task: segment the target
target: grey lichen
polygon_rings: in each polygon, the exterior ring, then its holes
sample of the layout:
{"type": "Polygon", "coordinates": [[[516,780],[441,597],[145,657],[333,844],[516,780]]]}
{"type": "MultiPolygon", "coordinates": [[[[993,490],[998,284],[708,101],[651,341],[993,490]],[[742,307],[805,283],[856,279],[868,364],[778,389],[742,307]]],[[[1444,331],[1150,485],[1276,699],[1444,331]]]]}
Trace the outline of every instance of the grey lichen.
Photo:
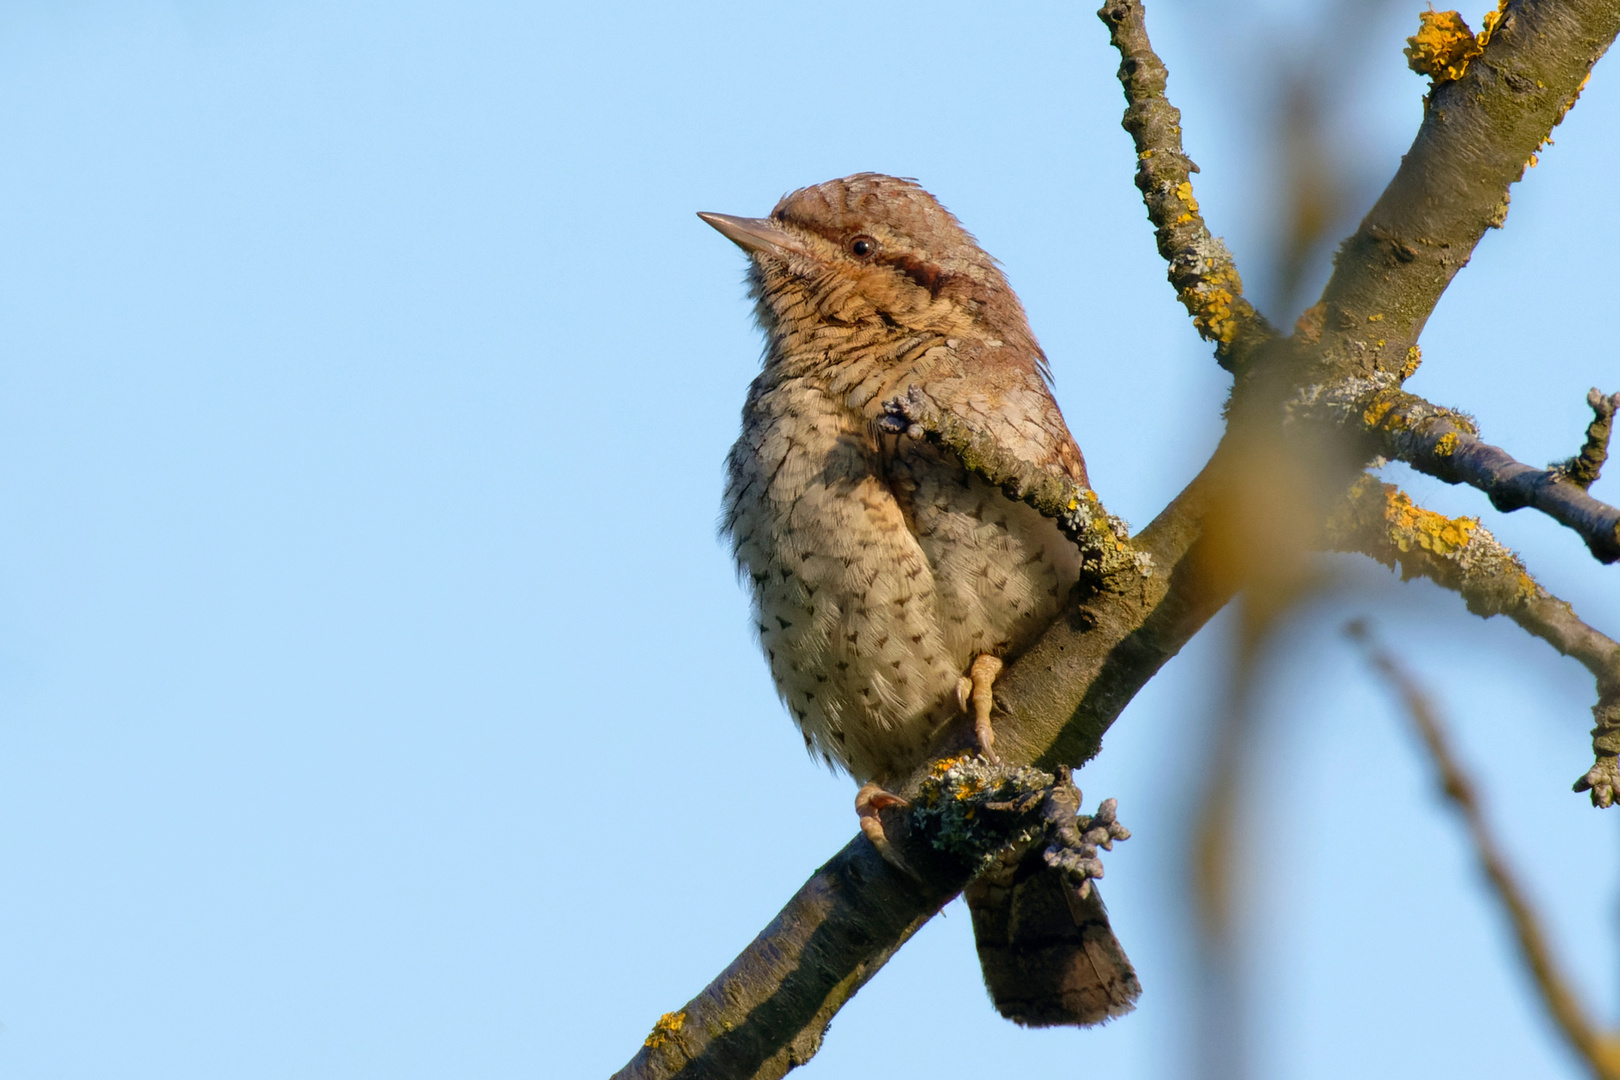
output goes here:
{"type": "Polygon", "coordinates": [[[1111,850],[1114,841],[1128,839],[1131,833],[1116,821],[1114,799],[1105,800],[1093,816],[1079,814],[1081,796],[1067,767],[1060,768],[1056,776],[1035,768],[998,765],[976,756],[961,756],[939,760],[922,783],[912,804],[911,823],[932,845],[976,874],[990,866],[1000,852],[1045,842],[1044,862],[1062,873],[1086,896],[1090,881],[1105,876],[1097,849],[1111,850]]]}
{"type": "Polygon", "coordinates": [[[995,765],[976,755],[940,760],[922,783],[913,805],[912,824],[927,837],[933,847],[977,871],[987,865],[997,852],[1010,845],[1028,843],[1045,829],[1040,811],[1055,777],[1037,768],[995,765]]]}

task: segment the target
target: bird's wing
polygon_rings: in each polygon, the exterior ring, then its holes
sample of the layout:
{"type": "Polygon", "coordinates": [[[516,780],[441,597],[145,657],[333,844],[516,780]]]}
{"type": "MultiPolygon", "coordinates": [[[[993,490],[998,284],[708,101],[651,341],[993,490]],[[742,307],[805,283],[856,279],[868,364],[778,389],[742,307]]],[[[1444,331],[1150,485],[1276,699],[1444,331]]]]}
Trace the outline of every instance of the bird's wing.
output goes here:
{"type": "Polygon", "coordinates": [[[1045,358],[1020,349],[988,342],[958,345],[955,377],[929,379],[922,390],[935,407],[965,423],[976,435],[989,439],[1002,452],[1089,488],[1083,457],[1040,370],[1045,358]]]}

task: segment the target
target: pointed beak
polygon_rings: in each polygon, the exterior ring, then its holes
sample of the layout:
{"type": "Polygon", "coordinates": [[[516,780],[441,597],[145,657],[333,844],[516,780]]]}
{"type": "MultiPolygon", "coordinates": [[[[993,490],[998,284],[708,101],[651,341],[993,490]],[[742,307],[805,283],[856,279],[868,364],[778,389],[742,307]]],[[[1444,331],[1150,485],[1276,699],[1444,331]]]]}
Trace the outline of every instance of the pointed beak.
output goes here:
{"type": "Polygon", "coordinates": [[[767,218],[750,218],[700,211],[697,216],[747,252],[772,255],[780,257],[790,254],[805,254],[803,247],[775,222],[767,218]]]}

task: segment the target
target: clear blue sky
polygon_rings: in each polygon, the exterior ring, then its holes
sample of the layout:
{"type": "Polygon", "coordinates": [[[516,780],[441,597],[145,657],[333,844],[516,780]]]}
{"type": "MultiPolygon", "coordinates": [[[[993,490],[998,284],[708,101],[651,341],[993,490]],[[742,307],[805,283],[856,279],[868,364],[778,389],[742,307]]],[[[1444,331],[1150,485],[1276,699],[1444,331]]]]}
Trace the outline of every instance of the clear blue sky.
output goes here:
{"type": "MultiPolygon", "coordinates": [[[[1089,4],[602,5],[16,0],[0,8],[0,954],[0,1074],[9,1080],[604,1076],[734,956],[812,869],[853,834],[852,785],[808,763],[749,638],[745,598],[714,535],[722,460],[760,350],[741,289],[742,257],[692,212],[765,213],[784,190],[864,169],[920,177],[1004,263],[1053,362],[1060,400],[1106,503],[1140,526],[1191,476],[1215,440],[1226,381],[1171,296],[1135,188],[1112,52],[1089,4]]],[[[1615,1015],[1616,823],[1567,790],[1587,764],[1591,679],[1509,625],[1468,617],[1454,598],[1346,564],[1361,588],[1291,632],[1291,662],[1264,696],[1271,739],[1253,777],[1258,1057],[1268,1077],[1579,1076],[1523,990],[1454,824],[1438,807],[1403,727],[1335,632],[1346,616],[1368,610],[1441,697],[1585,989],[1615,1015]]],[[[1137,1014],[1100,1032],[1024,1032],[996,1018],[981,993],[964,910],[934,921],[841,1014],[806,1077],[1049,1073],[1142,1079],[1183,1073],[1188,1055],[1182,823],[1196,788],[1228,647],[1217,623],[1132,704],[1081,781],[1089,802],[1113,794],[1136,837],[1111,856],[1106,894],[1147,989],[1137,1014]]],[[[1620,169],[1620,74],[1609,60],[1515,196],[1506,231],[1489,234],[1430,325],[1415,391],[1476,413],[1487,436],[1534,463],[1568,455],[1579,442],[1588,385],[1617,390],[1610,224],[1591,209],[1620,169]]],[[[1262,26],[1309,28],[1310,8],[1163,1],[1149,11],[1200,174],[1197,196],[1262,295],[1275,191],[1262,129],[1279,86],[1262,26]]],[[[1333,121],[1357,163],[1358,212],[1410,142],[1424,86],[1399,56],[1417,4],[1379,18],[1333,121]]],[[[1597,624],[1620,632],[1618,577],[1547,521],[1391,469],[1422,501],[1484,519],[1597,624]]]]}

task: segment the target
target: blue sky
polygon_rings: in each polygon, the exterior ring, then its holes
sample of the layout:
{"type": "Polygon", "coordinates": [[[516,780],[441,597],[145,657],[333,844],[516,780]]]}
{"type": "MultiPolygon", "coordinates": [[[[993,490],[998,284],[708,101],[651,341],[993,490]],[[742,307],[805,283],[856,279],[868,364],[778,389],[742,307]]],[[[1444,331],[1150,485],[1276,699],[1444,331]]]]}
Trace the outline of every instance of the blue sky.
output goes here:
{"type": "MultiPolygon", "coordinates": [[[[510,3],[12,2],[0,14],[0,890],[0,1074],[9,1078],[603,1076],[623,1065],[657,1017],[697,992],[854,831],[850,783],[809,763],[749,638],[746,602],[714,533],[722,461],[759,354],[735,249],[692,216],[697,209],[760,215],[787,189],[864,169],[919,177],[1001,258],[1053,363],[1060,401],[1109,508],[1142,525],[1190,478],[1216,440],[1226,381],[1173,299],[1135,188],[1112,52],[1088,5],[857,4],[556,7],[510,3]]],[[[1251,776],[1256,1056],[1265,1077],[1580,1076],[1524,990],[1455,825],[1437,804],[1401,721],[1337,634],[1344,618],[1367,611],[1443,702],[1579,981],[1607,1017],[1615,1014],[1616,821],[1567,791],[1587,763],[1591,679],[1507,623],[1471,618],[1452,597],[1346,561],[1346,590],[1292,626],[1262,704],[1267,740],[1251,776]]],[[[1112,794],[1136,836],[1111,856],[1106,895],[1147,988],[1138,1013],[1099,1032],[1024,1032],[996,1018],[980,989],[964,910],[934,921],[844,1010],[805,1077],[1049,1070],[1055,1058],[1100,1077],[1169,1076],[1189,1066],[1183,837],[1230,648],[1218,621],[1133,702],[1080,780],[1090,802],[1112,794]]],[[[1430,322],[1414,391],[1477,414],[1486,437],[1535,463],[1577,447],[1591,384],[1619,390],[1609,269],[1590,201],[1620,170],[1620,85],[1608,60],[1430,322]]],[[[1265,133],[1279,89],[1275,57],[1324,23],[1316,6],[1163,2],[1148,13],[1196,161],[1199,202],[1263,297],[1276,191],[1265,133]]],[[[1331,114],[1359,192],[1346,232],[1411,140],[1424,87],[1399,54],[1416,8],[1376,14],[1331,114]]],[[[1599,627],[1620,631],[1616,578],[1549,522],[1391,467],[1421,502],[1484,520],[1599,627]]]]}

